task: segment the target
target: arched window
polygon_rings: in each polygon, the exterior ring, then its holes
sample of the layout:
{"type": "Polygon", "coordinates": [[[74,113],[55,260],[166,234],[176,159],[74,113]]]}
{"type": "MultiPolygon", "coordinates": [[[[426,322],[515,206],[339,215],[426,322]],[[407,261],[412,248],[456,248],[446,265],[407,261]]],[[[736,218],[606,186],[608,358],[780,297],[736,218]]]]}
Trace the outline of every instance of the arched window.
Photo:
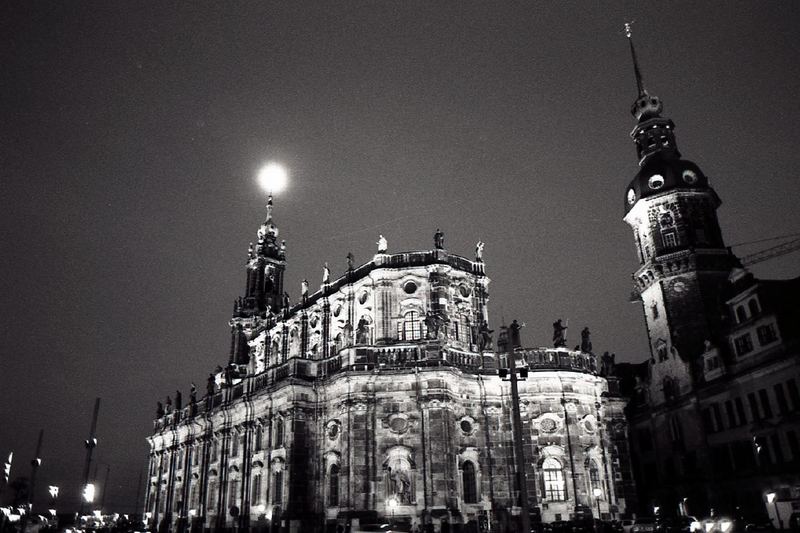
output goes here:
{"type": "Polygon", "coordinates": [[[261,496],[262,496],[261,489],[261,474],[255,474],[252,479],[251,492],[251,503],[254,505],[258,505],[262,503],[261,496]]]}
{"type": "Polygon", "coordinates": [[[478,503],[478,496],[476,475],[475,466],[472,461],[465,461],[463,465],[462,476],[463,485],[464,503],[478,503]]]}
{"type": "Polygon", "coordinates": [[[275,428],[275,433],[274,446],[275,448],[280,447],[284,445],[284,422],[282,418],[279,417],[274,420],[275,428]]]}
{"type": "Polygon", "coordinates": [[[403,320],[398,326],[398,336],[400,340],[408,341],[413,340],[419,340],[423,337],[422,324],[419,313],[415,311],[409,311],[404,315],[403,320]]]}
{"type": "Polygon", "coordinates": [[[235,506],[239,508],[239,481],[234,479],[229,482],[228,487],[228,499],[227,497],[228,504],[228,508],[235,506]]]}
{"type": "Polygon", "coordinates": [[[749,310],[752,317],[753,316],[758,315],[760,311],[759,306],[757,301],[754,297],[753,299],[749,300],[748,305],[749,310]]]}
{"type": "Polygon", "coordinates": [[[329,483],[328,488],[329,498],[328,502],[329,506],[334,506],[334,507],[339,505],[339,467],[337,464],[333,464],[330,468],[329,475],[329,483]]]}
{"type": "Polygon", "coordinates": [[[736,309],[736,314],[738,322],[744,322],[748,319],[747,318],[746,312],[743,306],[738,306],[736,309]]]}
{"type": "Polygon", "coordinates": [[[545,498],[550,501],[561,501],[566,500],[566,488],[562,464],[556,458],[548,457],[543,461],[542,468],[543,481],[545,498]]]}
{"type": "Polygon", "coordinates": [[[235,433],[232,437],[231,452],[231,457],[238,457],[239,453],[239,438],[235,433]]]}
{"type": "Polygon", "coordinates": [[[589,465],[589,474],[590,488],[593,494],[593,489],[602,489],[600,474],[600,471],[597,462],[594,460],[590,460],[589,465]]]}
{"type": "Polygon", "coordinates": [[[208,489],[206,507],[211,512],[215,512],[217,500],[217,482],[212,480],[209,484],[208,489]]]}
{"type": "Polygon", "coordinates": [[[255,434],[254,451],[258,452],[262,450],[263,430],[260,426],[255,426],[255,434]]]}

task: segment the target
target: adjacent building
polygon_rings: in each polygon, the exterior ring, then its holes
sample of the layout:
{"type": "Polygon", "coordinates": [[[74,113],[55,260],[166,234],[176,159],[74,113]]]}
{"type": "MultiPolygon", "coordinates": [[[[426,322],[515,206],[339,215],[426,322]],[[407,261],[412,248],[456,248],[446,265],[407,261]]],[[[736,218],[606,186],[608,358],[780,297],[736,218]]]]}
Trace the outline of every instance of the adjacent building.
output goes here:
{"type": "Polygon", "coordinates": [[[767,510],[774,519],[776,506],[787,522],[793,502],[800,503],[800,308],[800,278],[780,281],[756,279],[725,244],[716,212],[722,203],[700,166],[683,158],[677,147],[673,122],[662,116],[662,101],[645,90],[634,52],[633,56],[639,95],[631,110],[637,122],[632,134],[641,167],[624,193],[624,219],[633,231],[640,266],[633,275],[636,300],[641,301],[651,353],[647,362],[626,368],[626,391],[633,397],[628,410],[634,464],[643,511],[686,512],[700,516],[711,512],[757,514],[767,510]]]}

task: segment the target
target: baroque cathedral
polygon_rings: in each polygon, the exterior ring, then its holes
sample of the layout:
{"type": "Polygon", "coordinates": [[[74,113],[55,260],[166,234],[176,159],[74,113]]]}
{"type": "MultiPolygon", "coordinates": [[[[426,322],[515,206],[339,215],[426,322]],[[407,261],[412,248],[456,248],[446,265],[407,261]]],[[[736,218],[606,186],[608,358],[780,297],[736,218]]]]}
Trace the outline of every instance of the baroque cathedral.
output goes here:
{"type": "Polygon", "coordinates": [[[437,230],[433,250],[390,253],[382,236],[375,256],[362,266],[349,263],[343,275],[333,279],[326,265],[319,288],[312,293],[304,280],[299,302],[292,304],[284,290],[285,244],[279,240],[271,196],[256,244],[247,254],[245,294],[234,303],[229,363],[211,374],[203,397],[193,389],[185,405],[180,399],[159,408],[152,435],[145,511],[151,529],[163,531],[248,530],[285,532],[366,531],[388,526],[401,531],[507,531],[521,521],[522,508],[528,508],[530,522],[599,517],[610,519],[625,516],[635,497],[629,457],[625,405],[609,361],[593,354],[589,343],[570,351],[557,339],[554,348],[521,348],[516,334],[500,336],[494,349],[487,309],[489,283],[480,242],[471,260],[444,249],[444,235],[437,230]],[[512,358],[520,374],[516,395],[501,376],[512,358]],[[524,478],[527,506],[521,506],[520,487],[524,478]],[[513,409],[518,406],[519,426],[513,427],[513,409]]]}

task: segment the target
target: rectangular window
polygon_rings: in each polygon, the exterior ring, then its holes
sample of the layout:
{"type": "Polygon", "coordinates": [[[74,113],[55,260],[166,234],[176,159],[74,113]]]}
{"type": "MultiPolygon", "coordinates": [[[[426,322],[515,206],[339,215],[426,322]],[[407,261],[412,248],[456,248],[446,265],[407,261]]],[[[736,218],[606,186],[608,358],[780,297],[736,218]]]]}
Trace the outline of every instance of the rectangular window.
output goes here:
{"type": "Polygon", "coordinates": [[[273,503],[279,506],[282,502],[283,486],[283,471],[279,471],[275,473],[275,487],[273,493],[273,503]]]}
{"type": "Polygon", "coordinates": [[[730,428],[737,426],[736,417],[732,401],[727,399],[725,403],[725,408],[728,420],[728,424],[730,428]]]}
{"type": "Polygon", "coordinates": [[[786,414],[789,410],[787,401],[782,383],[777,383],[774,387],[774,392],[776,399],[778,407],[778,412],[782,415],[786,414]]]}
{"type": "Polygon", "coordinates": [[[637,433],[638,433],[639,447],[642,452],[647,452],[653,450],[653,444],[649,428],[640,428],[637,433]]]}
{"type": "Polygon", "coordinates": [[[758,408],[758,402],[754,393],[748,393],[747,397],[753,421],[756,421],[761,419],[758,408]]]}
{"type": "Polygon", "coordinates": [[[228,486],[229,487],[228,498],[227,497],[229,507],[232,506],[238,506],[239,496],[238,491],[239,493],[239,484],[238,480],[231,480],[228,486]]]}
{"type": "Polygon", "coordinates": [[[238,457],[239,451],[239,439],[236,435],[232,437],[232,442],[231,457],[238,457]]]}
{"type": "Polygon", "coordinates": [[[786,386],[792,403],[792,410],[795,411],[800,410],[800,394],[798,390],[797,384],[795,379],[791,378],[786,382],[786,386]]]}
{"type": "Polygon", "coordinates": [[[708,408],[702,410],[702,415],[703,423],[704,427],[707,432],[714,432],[714,427],[711,412],[712,411],[708,408]]]}
{"type": "Polygon", "coordinates": [[[253,505],[257,505],[261,504],[261,475],[253,475],[252,484],[251,497],[251,501],[253,505]]]}
{"type": "Polygon", "coordinates": [[[757,335],[761,346],[774,342],[777,338],[776,332],[773,324],[766,324],[768,325],[761,326],[757,328],[757,335]]]}
{"type": "Polygon", "coordinates": [[[739,425],[743,425],[747,423],[747,420],[743,403],[742,399],[738,396],[735,400],[736,411],[738,416],[739,425]]]}
{"type": "Polygon", "coordinates": [[[784,459],[779,437],[780,436],[776,433],[770,436],[772,450],[773,450],[775,461],[775,463],[780,464],[784,463],[784,459]]]}
{"type": "Polygon", "coordinates": [[[787,440],[792,457],[793,462],[800,462],[800,443],[796,433],[793,429],[786,432],[787,440]]]}
{"type": "Polygon", "coordinates": [[[748,333],[734,339],[735,348],[736,348],[737,355],[742,356],[752,351],[753,350],[753,346],[751,337],[749,333],[748,333]]]}
{"type": "Polygon", "coordinates": [[[763,414],[764,412],[764,417],[768,419],[772,417],[772,411],[770,403],[766,389],[759,389],[759,398],[761,402],[762,408],[763,414]]]}
{"type": "Polygon", "coordinates": [[[663,232],[662,235],[665,248],[673,248],[677,246],[677,240],[676,235],[674,231],[669,231],[667,232],[663,232]]]}
{"type": "Polygon", "coordinates": [[[721,431],[724,429],[722,420],[721,411],[718,403],[712,404],[712,409],[716,431],[721,431]]]}

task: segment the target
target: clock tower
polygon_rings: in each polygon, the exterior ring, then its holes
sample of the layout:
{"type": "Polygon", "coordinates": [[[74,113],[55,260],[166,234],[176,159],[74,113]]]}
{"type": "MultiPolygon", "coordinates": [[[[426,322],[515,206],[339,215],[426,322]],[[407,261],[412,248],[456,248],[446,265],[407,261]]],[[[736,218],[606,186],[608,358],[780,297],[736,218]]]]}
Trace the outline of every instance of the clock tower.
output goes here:
{"type": "MultiPolygon", "coordinates": [[[[643,306],[649,337],[652,362],[667,366],[684,367],[684,373],[678,368],[665,368],[665,375],[682,376],[679,381],[702,376],[702,355],[706,339],[720,347],[721,317],[721,290],[738,260],[724,244],[716,213],[721,201],[698,165],[682,157],[676,144],[673,121],[662,116],[663,103],[645,89],[630,33],[630,25],[625,25],[634,65],[638,94],[631,111],[637,122],[631,134],[635,144],[640,169],[625,191],[624,219],[633,230],[640,266],[633,276],[636,292],[643,306]]],[[[691,386],[689,382],[673,384],[691,386]]],[[[665,395],[669,394],[669,387],[665,386],[665,395]]]]}

